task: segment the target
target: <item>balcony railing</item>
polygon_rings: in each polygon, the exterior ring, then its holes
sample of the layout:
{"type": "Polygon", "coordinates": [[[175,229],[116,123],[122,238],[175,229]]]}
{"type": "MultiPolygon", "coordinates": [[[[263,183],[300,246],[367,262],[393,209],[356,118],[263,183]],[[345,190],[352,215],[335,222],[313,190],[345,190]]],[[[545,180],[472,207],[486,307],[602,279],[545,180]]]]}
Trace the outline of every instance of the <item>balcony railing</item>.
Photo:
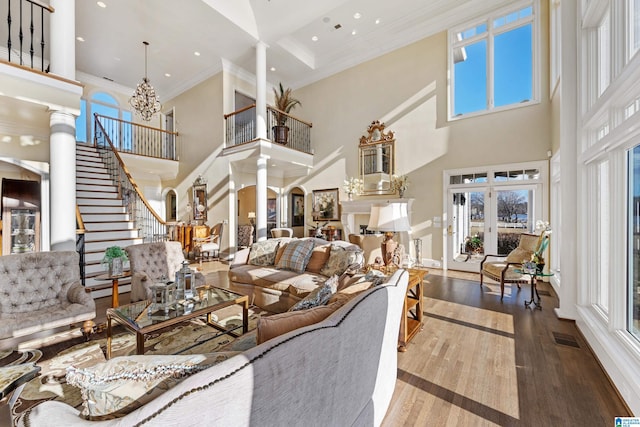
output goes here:
{"type": "Polygon", "coordinates": [[[109,135],[105,130],[96,116],[94,136],[95,145],[110,175],[112,180],[117,186],[119,195],[122,199],[129,215],[135,221],[135,227],[139,230],[140,236],[145,242],[165,241],[167,234],[166,223],[154,210],[145,198],[121,159],[112,142],[109,135]]]}
{"type": "MultiPolygon", "coordinates": [[[[275,128],[278,124],[280,117],[280,122],[284,121],[285,125],[288,129],[288,135],[285,146],[288,148],[312,154],[310,135],[311,124],[274,108],[269,106],[267,109],[267,133],[268,137],[271,141],[276,142],[277,132],[275,128]]],[[[253,141],[257,138],[256,129],[256,107],[255,104],[224,116],[225,120],[226,147],[238,146],[253,141]]]]}
{"type": "Polygon", "coordinates": [[[120,152],[171,160],[178,160],[176,147],[177,133],[151,127],[110,117],[95,114],[96,121],[98,121],[108,136],[115,149],[120,152]]]}
{"type": "Polygon", "coordinates": [[[22,66],[26,66],[43,72],[48,71],[48,64],[45,69],[45,56],[48,56],[45,34],[45,24],[49,25],[49,15],[55,11],[52,7],[36,0],[6,0],[7,11],[2,10],[2,15],[6,17],[6,35],[7,61],[17,63],[22,66]]]}

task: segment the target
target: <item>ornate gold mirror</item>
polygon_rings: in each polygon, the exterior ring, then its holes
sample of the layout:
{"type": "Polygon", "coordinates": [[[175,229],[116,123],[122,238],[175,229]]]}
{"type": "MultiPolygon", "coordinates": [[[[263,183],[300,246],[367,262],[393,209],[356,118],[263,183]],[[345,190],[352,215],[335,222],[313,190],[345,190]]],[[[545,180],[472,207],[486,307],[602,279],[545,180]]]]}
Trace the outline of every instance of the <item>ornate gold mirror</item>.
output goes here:
{"type": "Polygon", "coordinates": [[[395,155],[394,150],[395,140],[393,131],[385,131],[385,124],[378,121],[372,122],[367,131],[367,135],[360,138],[359,149],[359,167],[360,177],[363,183],[363,195],[384,194],[393,194],[392,179],[394,172],[395,155]]]}

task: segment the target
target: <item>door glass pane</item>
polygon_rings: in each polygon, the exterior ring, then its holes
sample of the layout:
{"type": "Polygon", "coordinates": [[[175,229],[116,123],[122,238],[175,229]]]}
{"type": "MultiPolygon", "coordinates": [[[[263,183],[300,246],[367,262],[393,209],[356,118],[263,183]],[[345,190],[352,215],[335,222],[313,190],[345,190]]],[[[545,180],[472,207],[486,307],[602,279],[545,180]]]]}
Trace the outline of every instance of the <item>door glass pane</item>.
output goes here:
{"type": "Polygon", "coordinates": [[[501,190],[497,192],[497,245],[498,255],[506,256],[514,249],[518,246],[520,234],[531,229],[530,224],[530,219],[531,215],[530,208],[533,195],[533,190],[501,190]]]}
{"type": "Polygon", "coordinates": [[[467,192],[453,194],[454,219],[454,260],[458,262],[463,262],[480,263],[484,254],[484,240],[485,208],[484,204],[485,198],[485,192],[467,192]]]}
{"type": "Polygon", "coordinates": [[[629,189],[628,202],[629,222],[628,227],[629,233],[628,240],[628,265],[629,263],[628,290],[629,298],[628,331],[640,340],[640,146],[636,146],[630,153],[629,160],[629,189]]]}

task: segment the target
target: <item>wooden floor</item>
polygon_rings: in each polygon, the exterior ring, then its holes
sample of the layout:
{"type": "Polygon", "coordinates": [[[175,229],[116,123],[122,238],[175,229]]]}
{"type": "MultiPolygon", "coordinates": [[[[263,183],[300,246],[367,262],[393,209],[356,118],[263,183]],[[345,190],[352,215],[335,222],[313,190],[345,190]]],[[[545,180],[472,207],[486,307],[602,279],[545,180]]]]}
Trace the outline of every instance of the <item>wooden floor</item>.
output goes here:
{"type": "MultiPolygon", "coordinates": [[[[446,274],[438,270],[430,270],[425,286],[425,326],[409,344],[407,353],[398,353],[398,380],[391,405],[383,423],[383,427],[400,426],[612,426],[615,416],[631,416],[572,321],[559,320],[552,309],[559,304],[549,284],[540,283],[543,310],[526,309],[522,302],[530,297],[529,285],[520,290],[506,286],[504,301],[500,302],[499,285],[487,284],[481,289],[476,274],[450,272],[446,274]]],[[[202,263],[202,271],[209,281],[227,287],[226,265],[218,262],[202,263]]],[[[98,322],[104,322],[106,309],[110,303],[110,298],[97,299],[98,322]]],[[[120,304],[128,303],[128,294],[121,294],[120,304]]]]}
{"type": "Polygon", "coordinates": [[[490,284],[480,288],[477,274],[451,273],[446,276],[435,269],[426,277],[425,294],[424,329],[410,342],[407,353],[399,353],[397,383],[391,406],[384,421],[383,426],[613,426],[615,416],[631,416],[572,321],[560,320],[555,316],[553,308],[558,306],[558,301],[550,286],[544,282],[539,285],[542,295],[542,311],[526,309],[522,303],[530,298],[530,286],[522,286],[521,290],[506,285],[504,301],[500,302],[499,285],[490,284]]]}

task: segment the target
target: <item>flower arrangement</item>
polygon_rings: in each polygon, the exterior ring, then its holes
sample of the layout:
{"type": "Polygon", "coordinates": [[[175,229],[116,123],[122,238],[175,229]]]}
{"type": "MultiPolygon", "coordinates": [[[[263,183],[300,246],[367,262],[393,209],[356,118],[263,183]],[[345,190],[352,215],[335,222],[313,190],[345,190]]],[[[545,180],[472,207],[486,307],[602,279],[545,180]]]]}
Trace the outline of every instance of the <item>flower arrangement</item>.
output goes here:
{"type": "Polygon", "coordinates": [[[543,264],[545,263],[543,255],[548,246],[549,242],[550,235],[552,232],[549,222],[538,220],[535,227],[535,231],[540,233],[536,249],[532,257],[531,261],[537,264],[543,264]]]}
{"type": "Polygon", "coordinates": [[[402,197],[404,193],[408,188],[409,183],[408,179],[408,175],[393,175],[391,179],[391,185],[393,190],[398,192],[401,198],[402,197]]]}
{"type": "Polygon", "coordinates": [[[346,180],[344,180],[343,189],[347,195],[350,201],[352,198],[353,194],[358,195],[362,193],[364,184],[362,179],[351,177],[346,180]]]}
{"type": "Polygon", "coordinates": [[[119,258],[124,261],[128,260],[127,254],[125,250],[118,246],[111,246],[106,249],[105,254],[101,262],[102,264],[107,265],[111,263],[114,258],[119,258]]]}

